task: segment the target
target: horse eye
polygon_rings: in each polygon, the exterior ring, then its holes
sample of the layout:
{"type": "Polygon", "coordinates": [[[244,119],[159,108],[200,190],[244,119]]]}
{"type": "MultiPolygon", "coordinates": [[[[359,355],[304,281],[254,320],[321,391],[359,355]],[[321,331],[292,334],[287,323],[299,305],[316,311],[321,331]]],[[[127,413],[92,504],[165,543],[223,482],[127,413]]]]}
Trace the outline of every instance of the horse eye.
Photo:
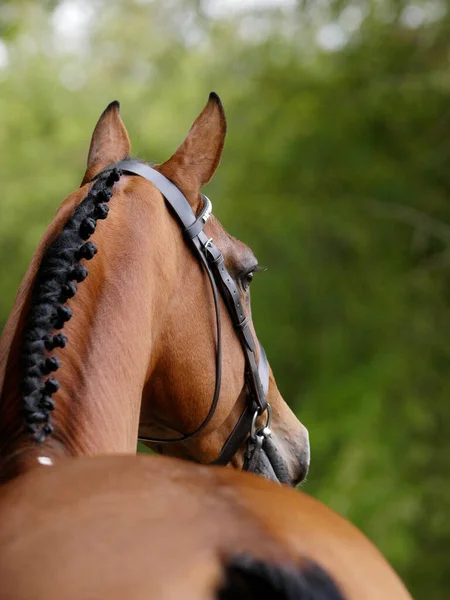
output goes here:
{"type": "Polygon", "coordinates": [[[254,271],[251,271],[244,276],[243,281],[243,287],[245,291],[249,289],[250,284],[253,279],[254,275],[254,271]]]}

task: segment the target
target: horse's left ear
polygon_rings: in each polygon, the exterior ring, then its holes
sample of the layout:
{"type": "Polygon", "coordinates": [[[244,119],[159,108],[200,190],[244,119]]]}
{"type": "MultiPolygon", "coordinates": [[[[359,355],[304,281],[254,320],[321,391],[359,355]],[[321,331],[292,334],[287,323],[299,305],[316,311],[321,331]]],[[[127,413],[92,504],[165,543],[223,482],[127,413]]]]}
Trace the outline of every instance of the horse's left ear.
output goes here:
{"type": "Polygon", "coordinates": [[[81,186],[86,183],[99,172],[110,164],[124,159],[130,155],[131,146],[127,131],[121,119],[119,110],[120,106],[119,101],[113,101],[107,107],[100,117],[92,136],[87,163],[87,168],[81,186]]]}
{"type": "Polygon", "coordinates": [[[209,182],[218,167],[224,144],[226,132],[226,120],[222,104],[218,95],[212,92],[206,105],[193,124],[187,136],[172,157],[163,164],[156,168],[169,179],[184,193],[191,205],[195,210],[199,201],[199,193],[202,186],[209,182]]]}

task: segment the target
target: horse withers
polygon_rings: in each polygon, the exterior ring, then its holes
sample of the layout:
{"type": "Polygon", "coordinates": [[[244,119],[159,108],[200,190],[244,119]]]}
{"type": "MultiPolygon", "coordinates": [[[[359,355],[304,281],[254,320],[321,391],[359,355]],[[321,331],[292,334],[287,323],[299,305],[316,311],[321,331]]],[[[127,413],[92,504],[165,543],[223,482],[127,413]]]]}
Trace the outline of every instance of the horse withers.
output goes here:
{"type": "Polygon", "coordinates": [[[229,235],[211,213],[211,204],[199,189],[212,178],[221,157],[226,128],[224,112],[218,96],[213,94],[173,157],[155,168],[130,159],[130,142],[116,102],[111,103],[99,119],[92,138],[82,187],[68,196],[45,233],[21,285],[0,343],[0,479],[21,471],[41,454],[53,461],[59,457],[135,451],[138,433],[156,451],[205,463],[230,464],[294,486],[305,478],[309,463],[309,435],[279,393],[263,349],[257,342],[250,311],[250,282],[259,265],[250,248],[229,235]]]}

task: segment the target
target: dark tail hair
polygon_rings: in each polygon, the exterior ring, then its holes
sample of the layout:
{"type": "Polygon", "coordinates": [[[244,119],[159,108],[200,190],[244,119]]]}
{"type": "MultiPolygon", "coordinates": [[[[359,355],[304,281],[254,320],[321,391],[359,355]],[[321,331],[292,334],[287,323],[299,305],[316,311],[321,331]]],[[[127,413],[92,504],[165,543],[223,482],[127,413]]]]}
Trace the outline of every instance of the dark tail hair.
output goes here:
{"type": "Polygon", "coordinates": [[[231,559],[225,566],[224,582],[217,595],[217,600],[259,600],[263,599],[278,600],[345,600],[337,585],[325,571],[317,564],[309,561],[306,566],[299,568],[292,565],[282,566],[255,559],[247,555],[239,555],[231,559]]]}

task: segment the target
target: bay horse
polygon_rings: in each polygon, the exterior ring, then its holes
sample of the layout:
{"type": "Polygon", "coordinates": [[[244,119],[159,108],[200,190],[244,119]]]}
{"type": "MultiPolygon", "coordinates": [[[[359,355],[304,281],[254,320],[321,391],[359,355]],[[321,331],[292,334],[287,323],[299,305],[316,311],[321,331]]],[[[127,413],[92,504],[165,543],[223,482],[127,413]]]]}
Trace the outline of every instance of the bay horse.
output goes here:
{"type": "MultiPolygon", "coordinates": [[[[403,585],[377,550],[353,526],[313,499],[249,474],[186,463],[172,458],[117,456],[99,457],[94,454],[133,451],[139,416],[139,403],[133,399],[140,370],[133,370],[134,340],[140,349],[159,348],[155,358],[141,362],[141,377],[157,372],[156,383],[145,383],[139,394],[171,401],[168,424],[154,420],[164,433],[181,432],[184,412],[175,391],[185,400],[182,386],[165,382],[163,377],[177,375],[168,367],[183,363],[168,339],[162,339],[173,352],[169,364],[158,367],[162,350],[155,342],[168,323],[158,321],[153,303],[162,296],[141,296],[138,287],[148,270],[163,280],[162,288],[172,290],[164,259],[156,275],[146,263],[131,277],[140,250],[150,248],[145,229],[138,238],[126,219],[115,226],[116,246],[112,244],[107,258],[117,261],[118,272],[108,270],[107,262],[93,262],[88,281],[98,281],[83,297],[77,328],[65,301],[75,291],[60,263],[54,264],[51,249],[56,246],[58,260],[73,256],[57,236],[63,222],[71,232],[74,221],[67,218],[83,204],[81,193],[67,200],[56,216],[57,226],[47,233],[23,283],[3,336],[1,435],[4,484],[0,488],[0,600],[23,600],[32,596],[48,600],[64,595],[69,598],[180,598],[255,598],[263,593],[273,598],[347,599],[410,598],[403,585]],[[109,325],[112,306],[124,309],[98,347],[90,328],[98,334],[109,325]],[[69,340],[80,346],[74,356],[61,351],[68,339],[52,331],[65,323],[69,340]],[[50,267],[57,271],[58,290],[47,288],[50,267]],[[129,326],[126,302],[142,317],[129,326]],[[46,413],[54,407],[53,395],[60,409],[53,420],[53,432],[46,413]],[[13,384],[22,384],[22,416],[14,401],[20,397],[13,384]],[[109,353],[106,341],[112,340],[124,355],[109,353]],[[122,288],[125,267],[134,287],[122,288]],[[96,386],[83,373],[87,363],[90,375],[100,380],[96,386]],[[59,381],[43,378],[56,367],[59,381]],[[106,273],[114,274],[112,289],[108,284],[106,273]],[[131,327],[135,338],[128,339],[127,326],[131,327]],[[86,388],[100,393],[89,398],[86,388]],[[133,253],[128,235],[137,245],[133,253]],[[46,303],[40,303],[42,285],[46,303]],[[154,327],[142,327],[148,318],[154,327]],[[122,378],[130,385],[129,396],[122,378]],[[113,394],[108,406],[106,392],[113,394]]],[[[224,354],[224,383],[233,390],[252,388],[257,410],[251,405],[250,441],[260,452],[250,451],[253,468],[272,478],[298,462],[298,455],[289,463],[265,420],[260,429],[257,421],[268,412],[263,399],[270,399],[275,417],[284,407],[261,350],[254,344],[260,367],[252,376],[249,357],[241,358],[247,376],[237,375],[224,354]]],[[[143,205],[149,193],[153,211],[163,200],[153,188],[130,173],[125,183],[113,168],[105,173],[94,132],[84,184],[100,173],[100,185],[91,184],[95,214],[107,215],[108,188],[122,194],[133,207],[143,205]]],[[[203,446],[177,442],[190,458],[209,462],[235,430],[231,424],[215,433],[203,446]]],[[[110,123],[121,124],[114,104],[101,118],[96,129],[105,131],[104,139],[116,142],[110,123]]],[[[211,115],[211,105],[222,108],[213,96],[187,137],[176,160],[183,166],[183,155],[197,135],[205,111],[211,115]]],[[[76,260],[70,264],[70,275],[86,275],[78,258],[87,259],[93,247],[78,243],[76,260]]],[[[235,339],[230,309],[228,338],[224,327],[222,347],[246,353],[235,339]]],[[[209,224],[224,253],[237,242],[222,236],[220,226],[212,219],[209,224]]],[[[76,224],[83,238],[94,228],[85,212],[76,224]]],[[[206,364],[202,365],[205,382],[217,389],[218,359],[208,381],[206,364]]],[[[303,443],[299,458],[304,471],[306,431],[294,421],[303,443]]],[[[242,324],[242,340],[250,347],[254,328],[242,324]]],[[[160,228],[173,234],[168,239],[181,255],[175,229],[163,224],[160,228]]],[[[192,263],[185,286],[202,271],[192,263]]],[[[240,294],[249,320],[249,300],[243,285],[240,294]]],[[[233,459],[234,466],[243,466],[242,448],[233,459]]],[[[194,212],[205,222],[206,202],[194,212]]],[[[222,404],[215,402],[211,414],[212,425],[222,404]]],[[[217,247],[208,237],[204,244],[213,253],[217,247]]],[[[165,333],[180,341],[175,326],[165,333]]],[[[234,412],[245,416],[245,401],[234,412]]],[[[151,431],[153,412],[147,420],[141,420],[151,431]]],[[[230,303],[216,295],[213,285],[213,301],[230,303]]],[[[124,159],[110,156],[106,166],[124,159]]],[[[208,142],[196,146],[200,157],[208,142]]],[[[178,353],[193,349],[180,343],[178,353]]],[[[201,379],[194,370],[191,377],[200,385],[201,379]]],[[[195,360],[188,356],[188,367],[196,367],[195,360]]],[[[187,313],[166,316],[168,322],[187,313]]],[[[192,383],[185,370],[184,385],[192,383]]],[[[234,269],[230,257],[226,271],[234,269]]]]}
{"type": "Polygon", "coordinates": [[[38,466],[0,486],[0,600],[56,600],[63,597],[67,600],[137,600],[152,598],[163,600],[231,600],[264,598],[298,600],[412,600],[394,570],[359,530],[313,498],[255,475],[221,467],[200,465],[168,457],[114,455],[103,457],[61,459],[52,467],[38,466]]]}
{"type": "Polygon", "coordinates": [[[118,452],[135,453],[137,435],[156,451],[205,463],[228,464],[255,472],[292,486],[305,479],[309,463],[308,433],[281,397],[264,353],[256,338],[251,316],[249,286],[259,264],[249,248],[229,235],[211,213],[211,202],[199,191],[213,176],[220,160],[227,126],[220,98],[213,93],[175,154],[167,162],[155,167],[130,159],[130,140],[120,116],[118,102],[112,102],[102,114],[92,136],[85,175],[80,188],[65,199],[43,237],[22,282],[0,343],[0,482],[26,469],[40,457],[52,462],[66,456],[90,456],[118,452]]]}

